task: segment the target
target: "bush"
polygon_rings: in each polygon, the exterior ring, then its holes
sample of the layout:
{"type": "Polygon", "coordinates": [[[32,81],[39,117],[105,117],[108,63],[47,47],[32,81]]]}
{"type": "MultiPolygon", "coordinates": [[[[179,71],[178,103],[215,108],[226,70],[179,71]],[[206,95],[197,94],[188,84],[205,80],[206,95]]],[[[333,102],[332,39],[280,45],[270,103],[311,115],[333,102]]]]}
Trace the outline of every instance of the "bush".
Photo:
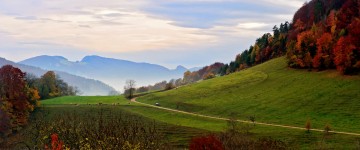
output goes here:
{"type": "Polygon", "coordinates": [[[207,73],[209,74],[205,75],[203,79],[206,80],[211,79],[217,77],[212,73],[207,73]]]}
{"type": "Polygon", "coordinates": [[[189,148],[191,150],[222,150],[224,149],[222,143],[213,135],[208,135],[210,136],[196,137],[191,140],[191,142],[189,148]]]}

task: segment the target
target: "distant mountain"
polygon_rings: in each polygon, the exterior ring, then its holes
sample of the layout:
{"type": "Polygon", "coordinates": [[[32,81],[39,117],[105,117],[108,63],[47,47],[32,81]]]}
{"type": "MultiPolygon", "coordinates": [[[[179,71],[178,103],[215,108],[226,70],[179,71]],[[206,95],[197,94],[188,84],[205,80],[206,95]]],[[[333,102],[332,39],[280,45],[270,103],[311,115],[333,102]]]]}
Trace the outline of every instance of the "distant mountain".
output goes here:
{"type": "Polygon", "coordinates": [[[204,67],[196,67],[188,69],[190,72],[197,71],[203,68],[204,67]]]}
{"type": "MultiPolygon", "coordinates": [[[[111,91],[115,91],[115,89],[104,83],[100,81],[91,79],[87,79],[83,77],[78,76],[63,72],[59,71],[55,71],[56,74],[60,76],[61,80],[62,79],[69,84],[69,85],[78,87],[79,89],[82,93],[82,95],[108,95],[111,91]]],[[[42,69],[35,67],[30,66],[13,62],[0,57],[0,67],[6,65],[11,65],[20,69],[25,72],[33,74],[39,77],[43,75],[43,74],[47,72],[47,70],[42,69]]],[[[63,60],[63,58],[57,57],[56,58],[56,59],[63,60]]]]}
{"type": "Polygon", "coordinates": [[[63,57],[59,56],[50,56],[44,55],[27,59],[18,63],[43,68],[41,69],[54,70],[61,71],[76,75],[95,79],[100,80],[112,86],[119,90],[122,90],[126,80],[131,79],[135,80],[138,86],[148,85],[165,80],[169,80],[175,78],[179,78],[183,77],[183,73],[189,70],[182,66],[179,66],[175,69],[169,69],[165,67],[159,65],[146,63],[140,63],[124,60],[109,58],[102,57],[98,56],[86,56],[80,61],[73,62],[63,57]]]}

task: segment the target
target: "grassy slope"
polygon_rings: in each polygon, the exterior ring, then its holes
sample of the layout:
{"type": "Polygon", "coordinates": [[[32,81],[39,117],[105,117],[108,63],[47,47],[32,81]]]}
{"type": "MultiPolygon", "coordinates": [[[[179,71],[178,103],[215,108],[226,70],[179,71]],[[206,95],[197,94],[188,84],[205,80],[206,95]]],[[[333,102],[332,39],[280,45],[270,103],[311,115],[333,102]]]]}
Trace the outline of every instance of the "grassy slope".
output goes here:
{"type": "Polygon", "coordinates": [[[178,109],[187,111],[216,116],[228,117],[230,113],[237,113],[240,119],[246,119],[250,115],[255,115],[257,121],[303,127],[307,119],[311,120],[313,128],[323,129],[324,125],[329,123],[334,130],[360,133],[360,76],[355,76],[351,77],[347,76],[342,76],[334,71],[313,72],[309,72],[302,70],[287,69],[285,58],[278,58],[268,62],[240,72],[187,86],[182,87],[178,89],[165,92],[152,94],[139,98],[139,101],[151,104],[158,102],[164,107],[175,108],[179,105],[178,109]]]}

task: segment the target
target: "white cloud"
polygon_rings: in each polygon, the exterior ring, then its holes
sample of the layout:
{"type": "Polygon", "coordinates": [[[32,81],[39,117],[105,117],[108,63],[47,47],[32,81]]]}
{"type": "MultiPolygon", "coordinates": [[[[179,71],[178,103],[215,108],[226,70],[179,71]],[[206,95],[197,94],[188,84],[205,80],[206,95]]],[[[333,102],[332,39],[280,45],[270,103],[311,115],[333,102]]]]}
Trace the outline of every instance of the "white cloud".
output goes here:
{"type": "Polygon", "coordinates": [[[105,55],[111,57],[122,58],[122,53],[130,53],[135,55],[124,59],[136,59],[140,61],[149,56],[156,50],[156,54],[164,53],[168,58],[152,57],[147,60],[167,64],[159,59],[179,60],[171,64],[182,64],[193,58],[193,64],[209,64],[209,58],[222,57],[217,60],[225,62],[232,59],[234,55],[247,47],[265,32],[271,32],[272,26],[291,19],[294,13],[306,0],[260,0],[256,1],[240,0],[140,0],[133,1],[125,0],[63,0],[59,1],[49,0],[0,0],[0,51],[1,55],[13,60],[19,60],[41,54],[60,55],[73,59],[77,59],[89,54],[105,55]],[[14,55],[11,48],[21,51],[21,55],[14,55]],[[137,56],[145,51],[147,52],[141,59],[137,56]],[[180,59],[179,52],[186,51],[180,59]],[[202,61],[194,62],[201,57],[202,61]],[[210,53],[206,53],[209,49],[213,49],[210,53]],[[229,55],[220,56],[225,53],[229,55]]]}
{"type": "Polygon", "coordinates": [[[250,22],[246,23],[240,23],[236,26],[243,29],[255,29],[262,28],[268,25],[269,24],[264,23],[254,22],[250,22]]]}
{"type": "Polygon", "coordinates": [[[275,5],[287,6],[288,7],[299,8],[307,1],[305,0],[262,0],[265,2],[275,5]]]}
{"type": "Polygon", "coordinates": [[[189,45],[212,41],[216,40],[214,36],[198,34],[201,29],[179,27],[174,25],[172,21],[158,18],[153,18],[139,11],[123,11],[118,9],[100,8],[87,8],[83,10],[90,13],[86,14],[71,14],[53,13],[38,15],[37,18],[47,18],[45,19],[38,19],[26,20],[11,16],[0,14],[0,19],[4,23],[0,24],[0,29],[15,34],[12,38],[22,41],[45,41],[53,43],[72,46],[97,51],[119,52],[128,51],[136,51],[150,49],[157,49],[169,47],[176,45],[189,45]],[[123,14],[118,16],[111,16],[111,14],[123,14]]]}

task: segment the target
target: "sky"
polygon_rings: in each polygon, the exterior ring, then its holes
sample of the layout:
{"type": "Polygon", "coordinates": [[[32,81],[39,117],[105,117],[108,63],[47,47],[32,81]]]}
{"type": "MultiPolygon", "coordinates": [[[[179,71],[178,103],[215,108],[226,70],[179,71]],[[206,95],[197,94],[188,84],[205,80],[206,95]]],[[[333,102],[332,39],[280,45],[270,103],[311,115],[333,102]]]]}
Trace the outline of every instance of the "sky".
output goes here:
{"type": "Polygon", "coordinates": [[[0,0],[0,56],[16,62],[39,55],[54,55],[63,56],[72,61],[77,61],[88,55],[97,55],[106,57],[158,64],[171,68],[181,65],[189,68],[209,65],[215,62],[222,62],[227,63],[232,60],[240,53],[254,43],[256,39],[266,32],[271,32],[274,25],[278,25],[286,21],[291,21],[294,13],[304,4],[305,0],[183,0],[25,0],[0,0]]]}

